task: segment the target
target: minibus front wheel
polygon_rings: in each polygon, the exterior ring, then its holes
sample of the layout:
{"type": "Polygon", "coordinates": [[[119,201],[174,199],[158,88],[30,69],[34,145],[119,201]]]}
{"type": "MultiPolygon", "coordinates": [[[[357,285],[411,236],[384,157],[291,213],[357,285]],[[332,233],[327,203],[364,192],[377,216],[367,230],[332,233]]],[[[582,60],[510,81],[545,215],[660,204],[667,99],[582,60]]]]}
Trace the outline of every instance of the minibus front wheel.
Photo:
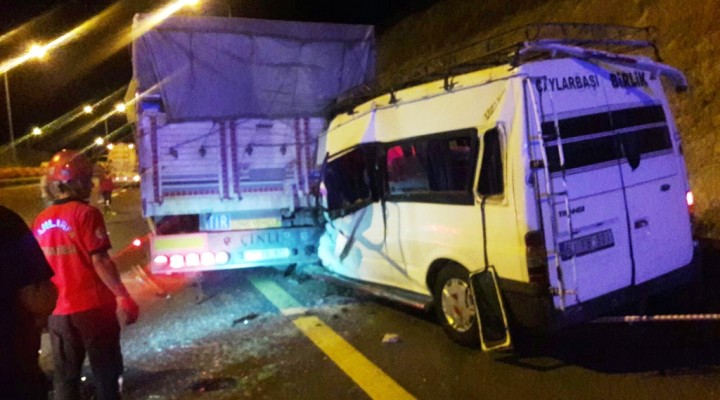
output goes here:
{"type": "Polygon", "coordinates": [[[459,264],[449,262],[439,273],[434,285],[433,292],[435,303],[435,311],[438,319],[448,336],[454,341],[462,345],[475,348],[479,347],[479,335],[474,298],[469,283],[469,272],[459,264]]]}

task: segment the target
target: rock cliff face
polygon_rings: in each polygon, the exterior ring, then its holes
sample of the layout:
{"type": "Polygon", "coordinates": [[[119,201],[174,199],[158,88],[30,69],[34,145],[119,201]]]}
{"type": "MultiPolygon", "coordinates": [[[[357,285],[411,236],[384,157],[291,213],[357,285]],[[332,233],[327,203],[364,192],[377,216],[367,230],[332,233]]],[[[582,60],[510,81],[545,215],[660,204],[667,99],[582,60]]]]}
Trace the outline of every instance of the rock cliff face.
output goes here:
{"type": "Polygon", "coordinates": [[[541,22],[567,22],[613,24],[635,26],[655,26],[657,30],[657,42],[663,61],[683,71],[689,79],[690,91],[677,95],[668,90],[681,135],[692,187],[695,196],[699,235],[719,239],[720,235],[720,97],[715,93],[720,84],[720,2],[709,0],[526,0],[488,2],[484,0],[443,0],[428,9],[407,18],[383,32],[379,39],[379,72],[398,70],[432,54],[524,25],[541,22]]]}

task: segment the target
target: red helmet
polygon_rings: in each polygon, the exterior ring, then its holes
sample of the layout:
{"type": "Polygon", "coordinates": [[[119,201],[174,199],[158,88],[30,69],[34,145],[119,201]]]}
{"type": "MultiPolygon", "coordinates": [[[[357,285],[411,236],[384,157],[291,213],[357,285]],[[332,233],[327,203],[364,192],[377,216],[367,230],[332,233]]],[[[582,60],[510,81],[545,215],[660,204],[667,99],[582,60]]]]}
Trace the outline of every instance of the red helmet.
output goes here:
{"type": "Polygon", "coordinates": [[[88,158],[79,152],[70,150],[62,150],[54,155],[51,159],[48,165],[48,169],[46,177],[48,182],[54,181],[65,182],[93,177],[93,165],[88,158]]]}

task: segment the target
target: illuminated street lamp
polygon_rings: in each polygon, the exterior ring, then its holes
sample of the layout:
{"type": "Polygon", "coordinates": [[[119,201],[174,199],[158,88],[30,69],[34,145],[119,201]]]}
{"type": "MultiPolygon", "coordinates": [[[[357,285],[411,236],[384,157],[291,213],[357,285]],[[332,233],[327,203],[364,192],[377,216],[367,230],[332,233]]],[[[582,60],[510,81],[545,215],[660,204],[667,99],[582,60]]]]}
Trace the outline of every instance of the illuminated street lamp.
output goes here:
{"type": "MultiPolygon", "coordinates": [[[[126,110],[126,105],[123,103],[117,103],[114,107],[114,112],[117,113],[124,113],[126,110]]],[[[105,136],[106,137],[110,136],[109,135],[108,121],[108,117],[107,117],[102,121],[104,122],[105,136]]]]}
{"type": "Polygon", "coordinates": [[[43,46],[36,44],[32,44],[28,52],[28,56],[31,58],[42,59],[46,56],[47,52],[46,48],[43,46]]]}
{"type": "Polygon", "coordinates": [[[38,127],[34,127],[32,130],[32,135],[37,136],[41,135],[42,133],[42,129],[38,127]]]}
{"type": "Polygon", "coordinates": [[[110,143],[105,147],[109,150],[112,150],[114,147],[115,146],[111,143],[110,143]]]}
{"type": "MultiPolygon", "coordinates": [[[[8,128],[10,140],[10,144],[13,161],[16,165],[18,163],[12,119],[12,113],[10,95],[9,82],[8,75],[10,70],[5,70],[4,75],[4,81],[6,101],[6,105],[8,120],[8,128]]],[[[25,57],[28,59],[41,59],[45,57],[46,53],[46,49],[42,46],[33,43],[25,57]]]]}
{"type": "Polygon", "coordinates": [[[83,112],[86,114],[92,114],[93,112],[93,107],[89,105],[85,105],[83,108],[83,112]]]}
{"type": "Polygon", "coordinates": [[[97,137],[94,142],[96,145],[101,146],[104,144],[105,140],[101,137],[97,137]]]}

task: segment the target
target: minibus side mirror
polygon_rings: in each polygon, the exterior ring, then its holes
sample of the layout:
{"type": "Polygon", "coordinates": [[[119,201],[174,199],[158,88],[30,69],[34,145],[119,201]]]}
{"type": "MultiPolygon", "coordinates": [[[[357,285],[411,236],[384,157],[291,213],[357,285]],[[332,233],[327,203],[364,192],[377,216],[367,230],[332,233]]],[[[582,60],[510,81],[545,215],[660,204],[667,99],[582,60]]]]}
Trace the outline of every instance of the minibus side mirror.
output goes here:
{"type": "Polygon", "coordinates": [[[496,127],[485,132],[483,136],[483,147],[481,168],[477,188],[478,194],[484,197],[502,194],[504,189],[504,185],[501,144],[500,135],[500,130],[496,127]]]}

